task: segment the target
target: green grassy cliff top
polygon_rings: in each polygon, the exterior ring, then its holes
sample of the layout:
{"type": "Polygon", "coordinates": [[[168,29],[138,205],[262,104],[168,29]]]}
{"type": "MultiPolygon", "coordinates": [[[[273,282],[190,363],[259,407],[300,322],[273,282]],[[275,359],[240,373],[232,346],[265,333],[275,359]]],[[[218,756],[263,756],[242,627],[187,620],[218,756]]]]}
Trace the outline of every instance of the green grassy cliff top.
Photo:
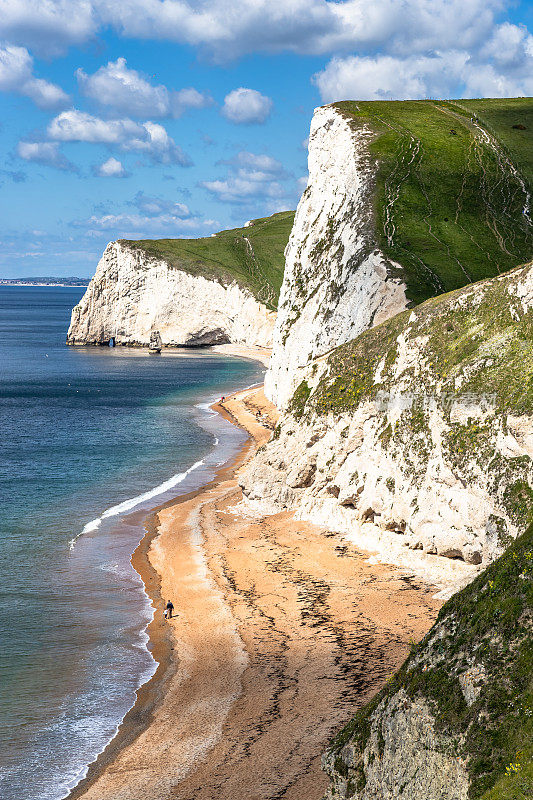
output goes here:
{"type": "Polygon", "coordinates": [[[370,148],[378,166],[374,213],[379,243],[386,255],[401,266],[409,300],[416,303],[486,277],[494,276],[530,259],[533,255],[533,228],[529,194],[533,192],[533,98],[454,101],[410,101],[342,102],[334,104],[356,128],[364,124],[375,131],[376,137],[370,148]]]}
{"type": "Polygon", "coordinates": [[[247,227],[222,231],[211,237],[194,239],[122,240],[122,243],[156,258],[163,259],[171,266],[192,274],[212,278],[224,283],[235,281],[240,285],[249,289],[256,298],[270,308],[276,309],[284,270],[284,252],[293,223],[294,211],[276,213],[270,217],[255,220],[247,227]]]}

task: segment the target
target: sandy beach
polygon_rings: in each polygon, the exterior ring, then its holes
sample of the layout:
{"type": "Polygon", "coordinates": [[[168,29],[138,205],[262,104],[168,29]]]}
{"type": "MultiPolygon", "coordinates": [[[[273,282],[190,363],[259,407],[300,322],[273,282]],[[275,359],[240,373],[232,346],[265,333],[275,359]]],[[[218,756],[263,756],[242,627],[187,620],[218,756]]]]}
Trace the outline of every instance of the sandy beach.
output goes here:
{"type": "Polygon", "coordinates": [[[400,569],[368,562],[368,554],[357,550],[340,535],[297,520],[288,511],[267,517],[251,515],[243,509],[236,473],[255,448],[267,441],[278,416],[276,410],[265,398],[261,388],[239,392],[215,408],[251,433],[249,442],[235,462],[224,466],[208,486],[161,507],[148,524],[147,533],[132,560],[157,611],[149,629],[152,651],[159,664],[155,677],[139,690],[137,705],[128,713],[117,736],[69,797],[99,800],[321,800],[327,781],[320,768],[320,757],[330,738],[381,685],[406,656],[411,642],[419,640],[430,627],[440,606],[432,586],[421,584],[400,569]],[[168,598],[175,604],[175,618],[163,621],[163,606],[168,598]]]}

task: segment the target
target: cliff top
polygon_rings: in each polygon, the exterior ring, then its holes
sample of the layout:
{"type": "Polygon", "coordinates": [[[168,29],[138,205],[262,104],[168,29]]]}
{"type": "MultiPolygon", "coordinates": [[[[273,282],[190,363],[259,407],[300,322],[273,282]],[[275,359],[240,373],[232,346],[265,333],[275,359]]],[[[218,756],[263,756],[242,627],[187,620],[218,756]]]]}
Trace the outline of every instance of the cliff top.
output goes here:
{"type": "Polygon", "coordinates": [[[355,126],[366,125],[377,134],[370,148],[378,166],[374,213],[380,246],[387,256],[401,265],[409,300],[416,304],[428,298],[489,276],[494,276],[530,259],[533,254],[533,231],[530,195],[533,190],[533,98],[514,98],[497,100],[340,102],[333,105],[355,126]]]}
{"type": "Polygon", "coordinates": [[[192,274],[216,279],[224,283],[234,281],[250,290],[257,299],[271,309],[276,309],[284,270],[284,251],[288,241],[294,218],[294,211],[279,212],[269,217],[254,220],[245,227],[221,231],[213,236],[195,239],[121,240],[121,243],[143,251],[150,256],[166,261],[169,265],[192,274]]]}

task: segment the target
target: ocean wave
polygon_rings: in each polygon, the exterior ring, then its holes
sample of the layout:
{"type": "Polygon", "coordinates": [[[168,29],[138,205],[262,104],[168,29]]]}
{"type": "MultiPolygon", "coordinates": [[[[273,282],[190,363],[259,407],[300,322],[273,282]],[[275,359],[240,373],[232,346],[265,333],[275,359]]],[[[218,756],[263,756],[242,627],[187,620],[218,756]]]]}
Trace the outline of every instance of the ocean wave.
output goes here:
{"type": "Polygon", "coordinates": [[[126,513],[159,495],[163,494],[181,483],[192,472],[201,466],[205,463],[204,458],[194,464],[184,472],[175,474],[167,480],[150,490],[109,508],[103,512],[101,516],[87,523],[79,534],[69,541],[69,548],[72,550],[77,540],[83,535],[98,529],[104,520],[126,513]]]}

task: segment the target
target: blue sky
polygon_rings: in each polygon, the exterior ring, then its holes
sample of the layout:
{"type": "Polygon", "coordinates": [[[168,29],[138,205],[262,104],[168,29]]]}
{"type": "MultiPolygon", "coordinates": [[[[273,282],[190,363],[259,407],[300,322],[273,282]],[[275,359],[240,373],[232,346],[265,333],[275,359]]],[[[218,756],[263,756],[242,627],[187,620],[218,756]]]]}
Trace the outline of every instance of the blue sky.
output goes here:
{"type": "Polygon", "coordinates": [[[115,238],[162,238],[200,236],[284,209],[295,208],[306,179],[306,139],[314,106],[340,99],[396,99],[425,97],[533,95],[533,13],[531,3],[511,3],[498,0],[261,0],[120,0],[0,0],[0,184],[1,188],[0,273],[2,277],[41,275],[91,275],[106,243],[115,238]]]}

